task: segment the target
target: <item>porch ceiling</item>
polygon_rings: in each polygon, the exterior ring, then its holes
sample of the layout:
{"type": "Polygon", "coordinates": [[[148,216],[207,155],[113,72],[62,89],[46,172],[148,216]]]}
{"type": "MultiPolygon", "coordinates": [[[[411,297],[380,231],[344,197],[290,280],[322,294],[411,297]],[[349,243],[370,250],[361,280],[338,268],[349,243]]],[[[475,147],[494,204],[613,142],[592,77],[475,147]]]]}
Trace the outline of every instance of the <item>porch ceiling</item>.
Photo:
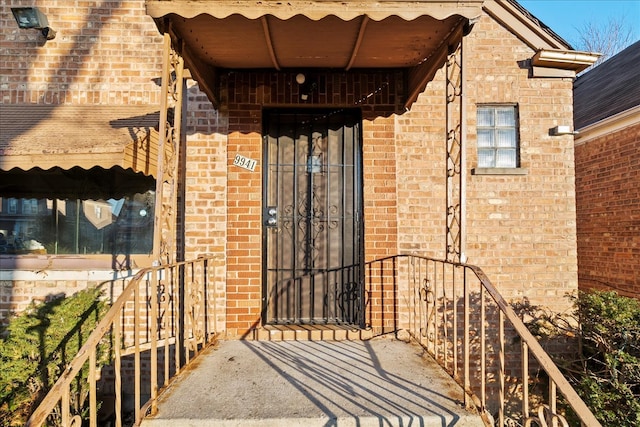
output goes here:
{"type": "Polygon", "coordinates": [[[360,16],[346,22],[335,16],[327,16],[316,21],[300,15],[284,20],[271,16],[264,16],[254,20],[238,15],[234,15],[221,19],[206,15],[199,15],[193,18],[186,18],[173,15],[171,19],[172,29],[199,59],[211,66],[229,69],[300,68],[395,68],[415,66],[431,54],[461,18],[453,15],[442,21],[426,16],[421,16],[411,21],[405,21],[396,15],[380,21],[373,21],[366,16],[360,16]]]}
{"type": "Polygon", "coordinates": [[[210,0],[206,1],[178,0],[146,0],[147,13],[155,19],[161,32],[169,31],[175,41],[181,41],[182,55],[195,78],[200,81],[214,79],[217,69],[295,69],[326,68],[339,70],[392,68],[409,70],[414,77],[408,82],[410,93],[416,91],[422,82],[426,85],[433,68],[441,66],[443,59],[442,51],[451,39],[460,35],[461,23],[481,15],[482,0],[457,1],[453,0],[383,1],[304,1],[292,0],[287,2],[275,1],[210,0]]]}

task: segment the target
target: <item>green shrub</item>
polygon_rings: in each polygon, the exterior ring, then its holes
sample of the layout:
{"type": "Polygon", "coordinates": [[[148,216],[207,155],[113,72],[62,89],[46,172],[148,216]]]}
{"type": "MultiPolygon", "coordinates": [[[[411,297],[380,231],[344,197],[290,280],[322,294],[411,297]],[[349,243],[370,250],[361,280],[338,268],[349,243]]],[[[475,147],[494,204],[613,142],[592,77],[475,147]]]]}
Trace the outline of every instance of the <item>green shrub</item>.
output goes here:
{"type": "Polygon", "coordinates": [[[528,325],[534,334],[548,339],[554,336],[575,337],[576,345],[567,354],[552,355],[567,378],[603,426],[635,427],[640,426],[640,300],[620,296],[615,292],[599,292],[580,292],[577,297],[572,297],[574,310],[568,314],[549,316],[539,316],[535,321],[528,325]]]}
{"type": "MultiPolygon", "coordinates": [[[[12,318],[8,326],[1,331],[0,350],[0,425],[7,426],[24,425],[28,417],[58,378],[94,329],[106,309],[106,304],[100,300],[100,291],[96,289],[87,289],[67,298],[59,298],[40,304],[33,304],[24,312],[12,318]]],[[[73,382],[71,399],[74,413],[82,413],[86,404],[87,388],[84,381],[73,382]]],[[[85,363],[81,377],[87,378],[88,368],[85,363]]]]}
{"type": "Polygon", "coordinates": [[[635,299],[623,297],[614,292],[582,293],[575,302],[581,326],[580,336],[581,344],[581,354],[575,365],[583,370],[576,386],[577,390],[603,425],[630,426],[640,426],[640,302],[635,299]]]}

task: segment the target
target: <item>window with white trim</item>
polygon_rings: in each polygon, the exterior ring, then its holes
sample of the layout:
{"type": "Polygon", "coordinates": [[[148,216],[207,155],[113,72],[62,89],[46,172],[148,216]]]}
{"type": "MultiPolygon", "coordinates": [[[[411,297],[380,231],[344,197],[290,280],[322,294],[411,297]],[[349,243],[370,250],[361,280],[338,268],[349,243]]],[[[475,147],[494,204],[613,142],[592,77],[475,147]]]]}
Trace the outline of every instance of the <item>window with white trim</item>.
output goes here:
{"type": "Polygon", "coordinates": [[[517,107],[514,105],[504,105],[479,105],[477,108],[477,142],[478,168],[519,168],[519,151],[517,107]]]}

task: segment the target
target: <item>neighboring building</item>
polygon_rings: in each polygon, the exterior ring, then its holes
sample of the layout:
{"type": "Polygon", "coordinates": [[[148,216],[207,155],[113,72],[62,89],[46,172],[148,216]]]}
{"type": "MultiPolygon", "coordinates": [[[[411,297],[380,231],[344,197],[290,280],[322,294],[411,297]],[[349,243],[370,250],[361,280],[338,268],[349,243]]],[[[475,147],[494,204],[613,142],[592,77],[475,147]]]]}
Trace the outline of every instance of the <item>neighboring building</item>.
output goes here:
{"type": "Polygon", "coordinates": [[[577,288],[576,228],[573,135],[553,133],[573,123],[572,90],[575,74],[594,62],[597,56],[576,51],[512,0],[478,1],[276,2],[151,0],[108,3],[86,2],[69,9],[65,1],[36,2],[58,35],[48,42],[35,30],[18,29],[9,10],[25,1],[0,5],[0,118],[0,196],[3,200],[0,227],[14,242],[0,254],[1,317],[31,300],[120,277],[160,259],[167,240],[176,241],[173,259],[211,253],[226,255],[216,293],[227,309],[220,324],[230,337],[241,336],[265,324],[334,323],[364,327],[362,314],[366,298],[365,263],[403,252],[469,262],[482,267],[506,298],[563,309],[568,303],[563,296],[577,288]],[[166,164],[158,164],[158,133],[164,135],[166,113],[180,149],[178,176],[153,180],[166,171],[166,164]],[[159,208],[174,190],[174,236],[163,235],[158,229],[150,242],[149,217],[163,225],[165,210],[159,208]],[[176,65],[176,109],[166,108],[163,89],[171,70],[162,64],[164,54],[176,65]],[[183,86],[178,72],[183,59],[187,69],[183,86]],[[169,56],[168,40],[176,51],[169,56]]]}
{"type": "Polygon", "coordinates": [[[574,126],[578,134],[575,139],[577,208],[578,268],[579,288],[584,289],[616,290],[622,295],[640,298],[640,77],[640,40],[581,76],[574,82],[574,126]]]}

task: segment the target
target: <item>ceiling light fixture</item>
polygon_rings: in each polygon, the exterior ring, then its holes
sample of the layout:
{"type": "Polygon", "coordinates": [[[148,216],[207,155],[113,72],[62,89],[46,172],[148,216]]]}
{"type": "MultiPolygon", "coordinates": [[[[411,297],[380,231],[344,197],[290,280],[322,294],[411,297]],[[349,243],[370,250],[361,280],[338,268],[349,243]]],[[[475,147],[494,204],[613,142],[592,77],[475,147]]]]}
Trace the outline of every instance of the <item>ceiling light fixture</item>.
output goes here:
{"type": "Polygon", "coordinates": [[[45,37],[46,40],[51,40],[55,38],[56,33],[49,25],[47,17],[36,7],[16,7],[11,9],[19,28],[24,29],[36,29],[41,30],[41,34],[45,37]]]}

